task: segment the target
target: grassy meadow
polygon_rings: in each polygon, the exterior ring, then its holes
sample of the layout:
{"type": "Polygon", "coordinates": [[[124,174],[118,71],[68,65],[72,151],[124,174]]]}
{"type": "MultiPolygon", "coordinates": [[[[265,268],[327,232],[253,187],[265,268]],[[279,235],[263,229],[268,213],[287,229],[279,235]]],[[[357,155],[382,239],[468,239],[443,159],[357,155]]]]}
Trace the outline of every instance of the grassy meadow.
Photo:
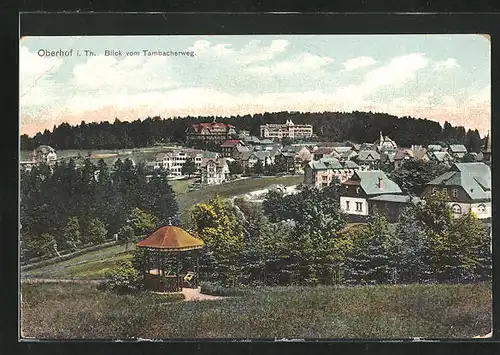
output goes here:
{"type": "Polygon", "coordinates": [[[186,180],[171,181],[172,187],[176,193],[182,220],[186,224],[189,214],[189,209],[196,204],[207,200],[214,195],[218,195],[223,198],[229,198],[248,193],[253,191],[265,189],[275,184],[280,184],[286,186],[291,186],[299,184],[303,182],[303,175],[293,175],[295,176],[267,177],[251,178],[238,180],[227,182],[217,185],[208,186],[196,191],[188,191],[186,184],[186,180]]]}
{"type": "Polygon", "coordinates": [[[179,295],[144,293],[133,295],[119,295],[99,290],[96,286],[77,284],[43,284],[22,284],[22,301],[21,324],[23,337],[61,339],[65,338],[88,339],[119,338],[191,338],[195,337],[212,338],[363,338],[470,338],[488,333],[491,329],[491,284],[459,285],[362,286],[356,287],[262,287],[242,289],[239,296],[219,300],[184,302],[179,295]]]}
{"type": "MultiPolygon", "coordinates": [[[[21,272],[22,278],[37,278],[60,279],[100,279],[104,278],[105,273],[113,269],[118,268],[121,261],[130,260],[131,254],[125,250],[125,245],[116,245],[106,248],[89,252],[73,258],[53,264],[30,270],[21,272]]],[[[129,250],[135,248],[134,243],[129,243],[129,250]]]]}

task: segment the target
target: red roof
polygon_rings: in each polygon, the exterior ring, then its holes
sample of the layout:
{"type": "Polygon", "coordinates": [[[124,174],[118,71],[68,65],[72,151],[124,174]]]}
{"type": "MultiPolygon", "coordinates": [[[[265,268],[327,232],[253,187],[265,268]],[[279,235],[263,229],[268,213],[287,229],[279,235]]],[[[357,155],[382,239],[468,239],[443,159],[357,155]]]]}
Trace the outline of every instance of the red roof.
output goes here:
{"type": "Polygon", "coordinates": [[[221,147],[233,147],[240,143],[243,144],[241,140],[226,140],[226,141],[222,143],[221,147]]]}
{"type": "Polygon", "coordinates": [[[156,230],[145,239],[136,244],[137,247],[157,249],[168,251],[182,251],[202,248],[204,246],[204,242],[200,239],[196,238],[181,228],[174,226],[165,226],[156,230]]]}

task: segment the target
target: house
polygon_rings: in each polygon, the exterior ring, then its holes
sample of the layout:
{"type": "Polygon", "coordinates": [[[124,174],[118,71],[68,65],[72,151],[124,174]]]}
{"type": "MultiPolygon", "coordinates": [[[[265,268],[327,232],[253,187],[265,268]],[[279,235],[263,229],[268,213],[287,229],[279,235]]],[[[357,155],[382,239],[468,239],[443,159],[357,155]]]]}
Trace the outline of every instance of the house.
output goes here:
{"type": "Polygon", "coordinates": [[[391,194],[385,194],[373,197],[368,200],[368,210],[373,212],[377,212],[384,215],[387,219],[389,223],[397,223],[399,216],[403,213],[405,209],[418,203],[422,200],[418,197],[413,197],[405,195],[391,194]]]}
{"type": "Polygon", "coordinates": [[[395,160],[394,159],[396,155],[396,152],[386,152],[380,154],[380,162],[381,164],[390,165],[394,165],[395,160]]]}
{"type": "Polygon", "coordinates": [[[295,173],[296,171],[296,162],[295,158],[296,154],[295,152],[285,151],[280,152],[282,153],[276,154],[275,159],[275,164],[281,167],[287,172],[291,173],[295,173]]]}
{"type": "Polygon", "coordinates": [[[332,157],[326,157],[319,160],[310,161],[304,168],[304,184],[314,185],[319,188],[331,185],[335,177],[341,182],[347,181],[357,171],[361,170],[362,168],[352,161],[341,162],[337,159],[332,157]]]}
{"type": "Polygon", "coordinates": [[[427,154],[430,161],[433,161],[439,163],[446,164],[450,164],[453,162],[453,158],[448,152],[436,151],[434,152],[428,152],[427,154]]]}
{"type": "Polygon", "coordinates": [[[351,178],[345,182],[341,183],[340,200],[341,209],[349,215],[351,221],[366,221],[366,217],[373,212],[370,208],[369,201],[372,198],[383,195],[402,195],[402,191],[398,185],[387,177],[383,171],[376,170],[370,171],[356,171],[351,178]]]}
{"type": "Polygon", "coordinates": [[[456,163],[445,173],[429,182],[422,193],[424,199],[434,193],[440,192],[446,195],[448,199],[448,204],[451,208],[455,216],[458,217],[469,212],[473,212],[481,219],[490,219],[492,215],[491,206],[491,171],[489,166],[481,162],[473,162],[471,163],[456,163]]]}
{"type": "Polygon", "coordinates": [[[374,144],[378,152],[395,151],[398,147],[395,141],[394,141],[387,136],[384,136],[381,131],[380,133],[380,137],[379,138],[374,144]]]}
{"type": "Polygon", "coordinates": [[[187,144],[193,146],[200,148],[205,148],[210,145],[215,146],[220,146],[223,142],[236,136],[237,134],[235,127],[229,124],[218,122],[214,121],[210,123],[199,123],[190,125],[186,130],[186,136],[187,144]]]}
{"type": "Polygon", "coordinates": [[[368,166],[372,169],[378,168],[380,161],[380,155],[377,151],[371,150],[361,150],[355,158],[355,161],[360,165],[368,166]]]}
{"type": "Polygon", "coordinates": [[[245,145],[242,140],[237,139],[233,139],[231,140],[227,140],[223,142],[220,146],[220,150],[222,154],[222,157],[231,157],[233,148],[237,146],[243,146],[245,145]]]}
{"type": "Polygon", "coordinates": [[[247,163],[248,168],[252,168],[259,162],[264,166],[270,165],[273,163],[272,162],[269,151],[255,151],[250,154],[250,155],[248,159],[248,165],[247,163]]]}
{"type": "Polygon", "coordinates": [[[236,144],[231,150],[231,152],[230,157],[238,161],[241,160],[242,155],[247,152],[251,152],[253,150],[248,147],[248,146],[240,144],[236,144]]]}
{"type": "Polygon", "coordinates": [[[449,145],[448,151],[451,156],[456,159],[461,159],[467,154],[467,150],[465,146],[461,144],[456,144],[452,145],[449,145]]]}
{"type": "MultiPolygon", "coordinates": [[[[207,153],[199,150],[191,149],[184,149],[182,150],[175,150],[170,152],[162,153],[158,153],[155,157],[155,161],[147,164],[154,169],[163,169],[168,170],[170,176],[183,176],[182,171],[183,166],[186,162],[189,159],[193,160],[197,169],[197,173],[201,172],[200,171],[202,160],[206,155],[207,153]]],[[[218,153],[211,153],[214,154],[218,157],[218,153]]]]}
{"type": "Polygon", "coordinates": [[[57,155],[55,150],[50,146],[46,145],[41,145],[34,150],[33,155],[33,160],[37,163],[44,163],[51,164],[55,163],[57,159],[57,155]]]}
{"type": "Polygon", "coordinates": [[[340,154],[337,153],[333,147],[315,147],[312,151],[313,160],[319,160],[325,157],[330,156],[336,158],[340,158],[340,154]]]}
{"type": "Polygon", "coordinates": [[[430,159],[427,154],[427,150],[419,148],[420,149],[398,149],[395,154],[393,159],[394,161],[394,168],[397,169],[401,167],[405,162],[413,159],[418,160],[429,161],[430,159]]]}
{"type": "Polygon", "coordinates": [[[427,150],[429,152],[439,152],[443,150],[443,147],[440,145],[428,145],[427,150]]]}
{"type": "Polygon", "coordinates": [[[201,165],[201,180],[202,184],[212,185],[213,184],[219,184],[227,180],[229,173],[229,168],[227,162],[225,158],[203,158],[201,165]]]}
{"type": "Polygon", "coordinates": [[[294,124],[291,120],[287,120],[285,124],[266,124],[260,126],[261,137],[264,138],[278,138],[276,139],[289,138],[293,139],[300,138],[308,138],[312,137],[313,133],[313,129],[312,125],[302,124],[294,124]]]}

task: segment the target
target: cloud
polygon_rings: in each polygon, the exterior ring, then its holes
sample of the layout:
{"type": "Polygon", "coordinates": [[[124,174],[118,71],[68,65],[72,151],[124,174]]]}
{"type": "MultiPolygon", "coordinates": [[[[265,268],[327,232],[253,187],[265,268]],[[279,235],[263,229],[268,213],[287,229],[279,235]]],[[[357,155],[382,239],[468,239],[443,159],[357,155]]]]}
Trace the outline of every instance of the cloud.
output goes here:
{"type": "Polygon", "coordinates": [[[450,69],[457,68],[460,66],[455,58],[447,58],[447,59],[443,61],[439,61],[434,64],[434,69],[437,70],[445,70],[450,69]]]}
{"type": "Polygon", "coordinates": [[[20,100],[21,106],[30,105],[45,105],[53,101],[53,93],[57,87],[56,83],[51,78],[52,74],[56,72],[64,62],[60,57],[42,57],[35,53],[30,51],[27,47],[21,45],[19,56],[20,100]]]}
{"type": "Polygon", "coordinates": [[[129,89],[136,90],[152,90],[162,88],[169,88],[178,84],[171,79],[172,73],[169,63],[171,59],[167,57],[139,57],[129,56],[122,59],[117,59],[117,57],[99,55],[101,56],[90,57],[85,63],[75,66],[73,70],[73,84],[80,89],[109,90],[122,92],[129,89]]]}
{"type": "Polygon", "coordinates": [[[377,63],[377,61],[371,57],[363,56],[355,58],[353,58],[348,60],[343,63],[345,72],[346,71],[351,71],[357,69],[371,66],[377,63]]]}
{"type": "Polygon", "coordinates": [[[262,61],[273,59],[277,55],[286,51],[290,43],[288,40],[280,39],[272,40],[269,45],[264,45],[261,40],[252,40],[240,50],[235,50],[231,44],[219,44],[213,45],[209,40],[201,40],[197,41],[190,47],[187,49],[195,51],[197,57],[203,57],[216,58],[219,60],[230,61],[243,66],[262,61]]]}
{"type": "Polygon", "coordinates": [[[292,58],[293,59],[280,61],[266,66],[255,66],[247,69],[248,72],[263,75],[290,75],[310,72],[315,70],[319,70],[333,62],[333,58],[327,56],[323,56],[307,53],[303,53],[292,58]]]}

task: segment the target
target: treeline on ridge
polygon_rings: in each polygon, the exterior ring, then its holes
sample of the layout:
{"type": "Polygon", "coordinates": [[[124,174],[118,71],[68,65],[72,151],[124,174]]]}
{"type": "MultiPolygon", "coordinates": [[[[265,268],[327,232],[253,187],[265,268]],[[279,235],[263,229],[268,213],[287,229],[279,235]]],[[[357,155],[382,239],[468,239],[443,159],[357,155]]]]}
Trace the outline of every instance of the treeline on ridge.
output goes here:
{"type": "Polygon", "coordinates": [[[83,121],[78,125],[72,126],[65,122],[49,131],[39,132],[33,137],[21,135],[21,150],[32,150],[41,145],[49,145],[57,150],[74,149],[111,149],[138,148],[167,143],[185,143],[185,129],[194,123],[218,121],[234,125],[239,130],[248,130],[252,135],[260,136],[260,125],[268,123],[283,123],[290,119],[296,124],[311,124],[318,140],[329,141],[350,141],[355,143],[372,142],[377,140],[381,131],[396,141],[399,146],[408,147],[414,144],[426,145],[431,144],[465,144],[470,151],[478,152],[483,142],[477,129],[467,131],[461,126],[455,127],[446,121],[443,128],[438,122],[425,119],[406,117],[399,117],[383,113],[363,112],[355,111],[351,113],[341,112],[307,113],[293,112],[280,112],[228,117],[193,117],[173,118],[149,117],[143,120],[138,119],[132,122],[120,121],[117,117],[114,122],[87,123],[83,121]]]}

